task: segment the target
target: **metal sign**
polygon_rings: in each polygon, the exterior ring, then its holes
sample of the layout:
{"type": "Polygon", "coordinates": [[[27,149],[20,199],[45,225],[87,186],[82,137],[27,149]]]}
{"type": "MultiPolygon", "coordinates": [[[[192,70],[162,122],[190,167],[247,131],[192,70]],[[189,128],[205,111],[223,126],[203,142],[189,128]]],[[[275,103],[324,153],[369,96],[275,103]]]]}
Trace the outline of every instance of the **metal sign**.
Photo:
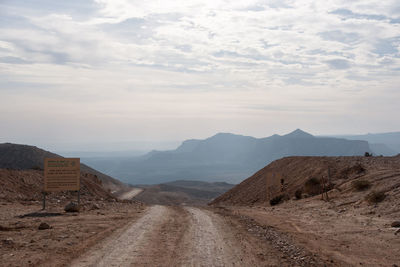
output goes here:
{"type": "Polygon", "coordinates": [[[44,165],[44,192],[65,191],[80,191],[80,158],[45,158],[44,165]]]}

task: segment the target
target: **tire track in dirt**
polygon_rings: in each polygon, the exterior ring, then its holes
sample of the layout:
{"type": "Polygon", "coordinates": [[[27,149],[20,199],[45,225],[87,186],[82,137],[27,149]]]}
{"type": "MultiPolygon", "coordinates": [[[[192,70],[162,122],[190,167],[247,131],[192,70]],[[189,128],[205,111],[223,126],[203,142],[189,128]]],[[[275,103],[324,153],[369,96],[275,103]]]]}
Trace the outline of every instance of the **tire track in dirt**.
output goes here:
{"type": "Polygon", "coordinates": [[[143,252],[140,248],[145,246],[148,242],[146,239],[146,234],[152,232],[163,222],[163,218],[168,212],[167,208],[162,206],[153,206],[148,209],[144,215],[132,224],[124,231],[116,236],[117,235],[112,235],[99,245],[94,247],[81,257],[72,263],[71,266],[77,267],[90,266],[131,266],[131,263],[140,258],[143,254],[143,252]]]}
{"type": "Polygon", "coordinates": [[[165,207],[167,212],[163,214],[162,222],[158,224],[150,231],[145,234],[146,243],[140,247],[140,254],[131,261],[131,266],[181,266],[179,259],[182,252],[183,254],[186,248],[182,247],[181,246],[183,239],[186,234],[190,224],[189,215],[182,207],[165,207]]]}
{"type": "Polygon", "coordinates": [[[266,247],[237,226],[237,222],[229,217],[223,216],[202,208],[186,207],[151,206],[142,217],[117,233],[95,246],[80,258],[73,262],[71,266],[199,266],[284,266],[275,255],[276,250],[270,247],[266,247]]]}
{"type": "Polygon", "coordinates": [[[190,207],[185,208],[189,213],[191,222],[187,233],[184,240],[183,245],[186,249],[186,254],[182,255],[180,262],[180,266],[269,266],[276,262],[273,260],[269,262],[259,258],[255,255],[258,250],[254,248],[252,244],[246,240],[239,240],[237,231],[224,222],[222,217],[208,210],[190,207]]]}

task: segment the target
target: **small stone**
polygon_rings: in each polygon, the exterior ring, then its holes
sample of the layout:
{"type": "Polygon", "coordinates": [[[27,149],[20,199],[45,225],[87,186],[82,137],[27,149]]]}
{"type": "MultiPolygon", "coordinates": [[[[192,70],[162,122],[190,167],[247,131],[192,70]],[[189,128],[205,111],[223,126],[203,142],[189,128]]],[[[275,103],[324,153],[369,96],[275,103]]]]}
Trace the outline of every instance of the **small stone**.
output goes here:
{"type": "Polygon", "coordinates": [[[400,234],[400,229],[398,229],[395,233],[395,235],[400,234]]]}
{"type": "Polygon", "coordinates": [[[3,245],[9,246],[13,246],[14,244],[14,242],[12,238],[7,238],[2,240],[3,245]]]}
{"type": "Polygon", "coordinates": [[[100,209],[100,207],[97,203],[93,203],[91,207],[91,210],[96,210],[100,209]]]}
{"type": "Polygon", "coordinates": [[[71,202],[67,204],[64,209],[67,212],[79,212],[80,208],[80,206],[78,204],[74,202],[71,202]]]}
{"type": "Polygon", "coordinates": [[[394,227],[399,228],[400,226],[400,221],[394,221],[391,225],[391,227],[394,227]]]}
{"type": "Polygon", "coordinates": [[[38,229],[40,230],[44,230],[52,228],[50,226],[50,225],[44,222],[43,222],[39,225],[38,229]]]}

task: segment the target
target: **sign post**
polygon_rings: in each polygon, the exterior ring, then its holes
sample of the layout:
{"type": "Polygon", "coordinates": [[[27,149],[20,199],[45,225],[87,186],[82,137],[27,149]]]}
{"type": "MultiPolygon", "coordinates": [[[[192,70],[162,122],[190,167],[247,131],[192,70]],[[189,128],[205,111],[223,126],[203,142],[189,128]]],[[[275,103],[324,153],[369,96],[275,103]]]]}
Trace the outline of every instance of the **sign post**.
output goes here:
{"type": "Polygon", "coordinates": [[[45,158],[44,165],[44,178],[43,201],[43,211],[45,208],[45,200],[47,192],[68,191],[78,191],[78,204],[80,201],[80,158],[45,158]]]}

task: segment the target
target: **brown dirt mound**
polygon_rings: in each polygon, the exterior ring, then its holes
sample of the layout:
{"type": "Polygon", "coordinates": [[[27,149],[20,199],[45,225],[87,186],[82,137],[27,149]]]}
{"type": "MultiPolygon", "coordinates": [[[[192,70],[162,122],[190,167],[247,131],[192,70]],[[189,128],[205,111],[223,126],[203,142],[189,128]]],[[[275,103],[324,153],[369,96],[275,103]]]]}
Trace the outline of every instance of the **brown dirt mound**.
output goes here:
{"type": "MultiPolygon", "coordinates": [[[[322,191],[322,186],[318,185],[324,182],[327,190],[335,191],[340,193],[351,192],[353,189],[351,182],[360,179],[371,181],[371,190],[376,190],[388,192],[393,195],[399,195],[400,179],[400,156],[394,157],[288,157],[273,162],[250,177],[226,193],[220,196],[210,203],[212,205],[237,205],[241,206],[256,205],[266,205],[272,199],[283,194],[284,199],[290,199],[295,197],[296,191],[301,190],[306,191],[306,187],[307,181],[316,182],[320,189],[311,193],[316,195],[322,191]],[[328,176],[328,169],[331,174],[328,176]]],[[[365,194],[371,191],[367,190],[365,194]]]]}
{"type": "MultiPolygon", "coordinates": [[[[37,201],[42,198],[43,178],[43,171],[39,170],[22,170],[0,169],[0,200],[9,201],[37,201]]],[[[102,199],[114,199],[110,192],[102,186],[102,181],[99,180],[96,175],[81,172],[81,198],[89,200],[102,199]]],[[[76,195],[76,193],[60,192],[55,193],[50,193],[48,199],[72,199],[66,196],[73,194],[76,195]]]]}

